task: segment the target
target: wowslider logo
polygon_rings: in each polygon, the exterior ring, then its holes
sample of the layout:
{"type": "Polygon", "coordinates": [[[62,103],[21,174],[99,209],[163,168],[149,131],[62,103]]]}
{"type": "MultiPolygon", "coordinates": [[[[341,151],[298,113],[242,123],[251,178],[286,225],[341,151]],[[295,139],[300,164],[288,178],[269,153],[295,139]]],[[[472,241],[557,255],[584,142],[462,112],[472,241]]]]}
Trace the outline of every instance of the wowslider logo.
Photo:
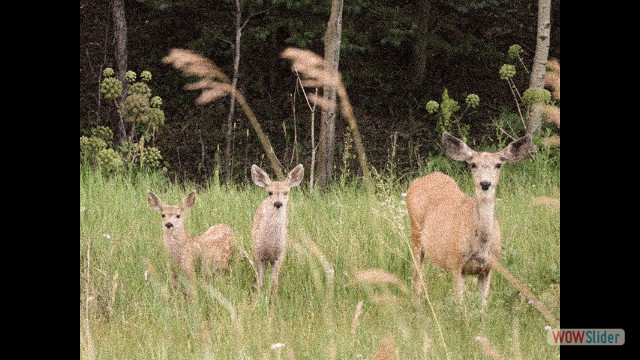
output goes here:
{"type": "Polygon", "coordinates": [[[625,341],[625,333],[623,329],[549,329],[547,332],[547,339],[549,344],[554,345],[623,345],[625,341]]]}

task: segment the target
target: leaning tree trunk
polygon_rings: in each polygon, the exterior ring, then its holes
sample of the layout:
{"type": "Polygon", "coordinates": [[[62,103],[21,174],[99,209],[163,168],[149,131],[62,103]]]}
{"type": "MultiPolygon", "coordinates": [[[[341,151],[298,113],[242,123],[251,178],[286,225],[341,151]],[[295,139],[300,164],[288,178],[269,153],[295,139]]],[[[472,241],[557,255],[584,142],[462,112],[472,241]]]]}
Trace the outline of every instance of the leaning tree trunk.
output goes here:
{"type": "MultiPolygon", "coordinates": [[[[333,162],[335,147],[335,120],[337,116],[336,111],[336,88],[333,86],[323,88],[323,96],[324,100],[334,104],[333,108],[322,112],[319,138],[317,184],[321,188],[327,187],[332,177],[333,171],[333,162]]],[[[324,56],[329,68],[337,72],[339,63],[341,36],[343,0],[332,0],[331,13],[324,39],[324,56]]]]}
{"type": "MultiPolygon", "coordinates": [[[[550,22],[551,0],[538,0],[538,7],[537,43],[533,62],[529,88],[544,88],[544,76],[546,72],[546,66],[548,58],[550,43],[550,30],[551,26],[550,22]]],[[[542,117],[541,106],[531,106],[528,112],[526,133],[531,134],[535,133],[541,127],[542,117]]]]}
{"type": "Polygon", "coordinates": [[[127,39],[127,28],[125,14],[125,9],[124,0],[111,0],[112,13],[114,24],[115,50],[116,69],[116,76],[123,84],[123,95],[116,100],[116,105],[119,117],[119,126],[120,139],[123,140],[127,138],[126,130],[124,120],[123,102],[126,97],[127,83],[125,76],[128,64],[127,39]]]}

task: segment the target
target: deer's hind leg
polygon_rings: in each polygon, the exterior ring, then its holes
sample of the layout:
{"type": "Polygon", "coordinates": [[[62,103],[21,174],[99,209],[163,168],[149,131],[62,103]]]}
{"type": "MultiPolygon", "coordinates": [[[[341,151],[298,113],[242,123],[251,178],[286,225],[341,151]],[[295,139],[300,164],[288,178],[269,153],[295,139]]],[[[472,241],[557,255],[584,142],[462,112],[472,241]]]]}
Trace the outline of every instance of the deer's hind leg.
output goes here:
{"type": "Polygon", "coordinates": [[[477,281],[478,291],[480,292],[482,299],[482,306],[485,307],[487,303],[487,298],[490,284],[491,276],[491,270],[488,270],[479,274],[478,275],[477,281]]]}

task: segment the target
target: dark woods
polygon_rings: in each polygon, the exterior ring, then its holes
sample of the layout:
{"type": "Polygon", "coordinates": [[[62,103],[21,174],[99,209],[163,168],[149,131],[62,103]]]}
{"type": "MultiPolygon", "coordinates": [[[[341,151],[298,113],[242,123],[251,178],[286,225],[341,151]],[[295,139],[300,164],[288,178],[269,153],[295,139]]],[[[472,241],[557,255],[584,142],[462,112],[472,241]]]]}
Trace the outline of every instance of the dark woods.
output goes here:
{"type": "MultiPolygon", "coordinates": [[[[469,137],[488,144],[497,142],[496,123],[518,112],[509,85],[499,77],[499,68],[506,63],[513,63],[506,54],[511,44],[522,46],[524,66],[530,69],[536,44],[537,2],[496,0],[476,1],[442,0],[386,1],[344,1],[339,69],[351,103],[370,165],[380,173],[392,162],[399,176],[416,171],[431,154],[440,154],[436,117],[426,111],[425,106],[430,99],[440,101],[444,90],[461,104],[471,93],[479,95],[480,106],[466,113],[460,121],[469,128],[469,137]]],[[[308,49],[322,56],[324,52],[323,40],[331,8],[331,1],[240,1],[240,13],[234,0],[147,1],[125,1],[128,70],[140,73],[146,69],[154,75],[148,86],[161,98],[165,119],[154,136],[155,145],[161,152],[169,173],[183,179],[201,181],[212,176],[216,168],[223,169],[229,112],[229,96],[201,106],[194,103],[200,93],[183,89],[191,80],[162,61],[172,47],[189,49],[212,60],[229,78],[233,77],[238,23],[241,31],[237,87],[253,110],[283,167],[288,169],[299,163],[309,166],[312,152],[311,112],[290,62],[280,56],[287,47],[308,49]]],[[[80,0],[80,136],[90,136],[93,127],[106,126],[119,133],[119,116],[113,103],[102,98],[98,90],[106,66],[117,70],[113,0],[80,0]]],[[[237,105],[231,123],[231,180],[247,183],[250,164],[268,165],[263,149],[244,112],[237,105]]],[[[346,172],[361,175],[348,123],[341,117],[336,117],[334,178],[346,172]]],[[[552,1],[550,58],[560,59],[560,3],[552,1]]],[[[513,80],[522,92],[527,88],[529,77],[521,63],[513,80]]],[[[318,107],[314,120],[316,146],[321,115],[318,107]]]]}

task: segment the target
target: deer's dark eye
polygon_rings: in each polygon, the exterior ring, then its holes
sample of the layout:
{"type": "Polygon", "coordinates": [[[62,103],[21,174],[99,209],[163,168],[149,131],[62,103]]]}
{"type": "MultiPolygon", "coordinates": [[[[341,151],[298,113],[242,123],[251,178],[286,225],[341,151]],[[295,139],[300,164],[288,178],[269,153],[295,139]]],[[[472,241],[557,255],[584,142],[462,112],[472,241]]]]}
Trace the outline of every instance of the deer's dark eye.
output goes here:
{"type": "Polygon", "coordinates": [[[500,169],[502,165],[501,163],[497,163],[495,166],[496,169],[500,169]]]}
{"type": "Polygon", "coordinates": [[[471,168],[476,168],[477,166],[477,164],[475,163],[470,163],[471,168]]]}
{"type": "Polygon", "coordinates": [[[182,215],[178,214],[177,213],[176,218],[180,218],[181,216],[182,215]]]}
{"type": "Polygon", "coordinates": [[[268,192],[269,196],[272,196],[273,194],[274,193],[270,191],[268,192]]]}
{"type": "Polygon", "coordinates": [[[287,196],[288,194],[288,192],[284,192],[284,195],[287,196]]]}
{"type": "Polygon", "coordinates": [[[162,218],[165,218],[165,214],[161,214],[162,218]]]}

